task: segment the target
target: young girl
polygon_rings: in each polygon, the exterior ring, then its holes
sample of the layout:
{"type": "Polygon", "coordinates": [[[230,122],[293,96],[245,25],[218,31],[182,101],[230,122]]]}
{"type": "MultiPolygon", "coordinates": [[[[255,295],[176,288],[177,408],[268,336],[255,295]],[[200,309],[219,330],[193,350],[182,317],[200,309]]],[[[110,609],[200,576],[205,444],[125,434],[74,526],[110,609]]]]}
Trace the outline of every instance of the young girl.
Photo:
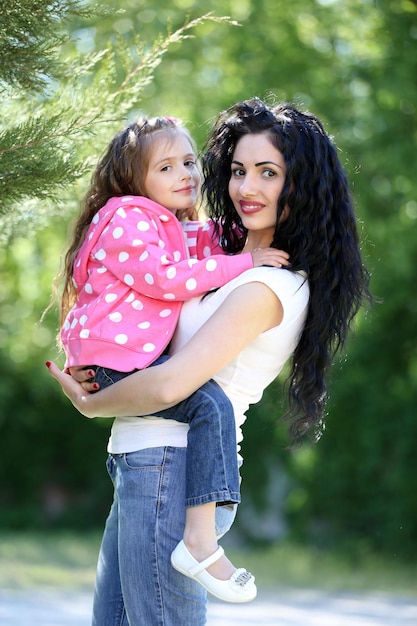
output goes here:
{"type": "MultiPolygon", "coordinates": [[[[192,213],[199,193],[200,179],[193,142],[185,128],[172,118],[141,118],[115,136],[98,165],[85,199],[65,261],[63,294],[61,304],[61,341],[66,353],[66,367],[83,366],[95,372],[95,389],[103,388],[138,370],[159,362],[173,335],[183,302],[221,286],[247,269],[266,264],[278,267],[286,263],[287,255],[271,248],[236,256],[226,256],[212,235],[212,224],[187,223],[184,232],[176,215],[192,213]]],[[[175,407],[159,412],[158,416],[190,424],[188,440],[186,499],[187,513],[187,531],[192,532],[194,525],[206,524],[205,505],[210,500],[223,505],[240,502],[234,412],[231,404],[215,381],[210,381],[189,398],[175,407]]],[[[233,569],[233,580],[212,579],[205,587],[223,600],[241,602],[252,600],[256,594],[255,579],[244,570],[233,569]]]]}

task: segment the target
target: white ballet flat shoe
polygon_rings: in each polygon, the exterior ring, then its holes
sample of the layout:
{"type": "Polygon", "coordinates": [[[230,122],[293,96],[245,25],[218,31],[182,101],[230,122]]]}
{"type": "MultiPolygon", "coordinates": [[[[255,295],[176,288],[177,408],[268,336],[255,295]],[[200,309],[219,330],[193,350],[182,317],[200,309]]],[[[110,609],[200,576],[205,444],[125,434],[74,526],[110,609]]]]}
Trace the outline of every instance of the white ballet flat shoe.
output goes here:
{"type": "Polygon", "coordinates": [[[242,603],[251,601],[256,597],[257,591],[256,585],[254,584],[255,578],[243,568],[237,569],[228,580],[220,580],[207,573],[206,568],[223,556],[224,552],[223,548],[219,547],[216,552],[200,563],[194,558],[188,550],[183,541],[180,542],[171,554],[171,562],[173,567],[182,574],[199,582],[206,590],[219,599],[227,602],[242,603]]]}

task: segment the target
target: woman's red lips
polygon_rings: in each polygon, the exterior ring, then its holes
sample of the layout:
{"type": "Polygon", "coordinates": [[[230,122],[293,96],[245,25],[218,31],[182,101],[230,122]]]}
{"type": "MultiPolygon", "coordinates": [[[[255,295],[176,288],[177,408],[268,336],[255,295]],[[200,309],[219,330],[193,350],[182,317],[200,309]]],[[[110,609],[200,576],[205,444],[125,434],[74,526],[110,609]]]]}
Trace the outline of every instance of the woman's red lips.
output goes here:
{"type": "Polygon", "coordinates": [[[262,210],[263,206],[263,205],[259,203],[249,202],[244,202],[240,201],[240,206],[243,214],[250,214],[258,212],[262,210]]]}

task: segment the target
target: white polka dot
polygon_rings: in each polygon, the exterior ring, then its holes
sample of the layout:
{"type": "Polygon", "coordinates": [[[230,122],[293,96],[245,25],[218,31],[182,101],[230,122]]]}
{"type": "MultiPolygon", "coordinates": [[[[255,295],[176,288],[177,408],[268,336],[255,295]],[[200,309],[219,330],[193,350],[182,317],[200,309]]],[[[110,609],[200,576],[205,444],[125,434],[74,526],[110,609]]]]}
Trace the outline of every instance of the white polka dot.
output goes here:
{"type": "Polygon", "coordinates": [[[108,233],[106,232],[109,230],[110,226],[108,225],[103,229],[103,233],[102,234],[108,233]]]}
{"type": "Polygon", "coordinates": [[[88,241],[91,241],[92,237],[93,239],[94,233],[96,231],[91,231],[93,232],[90,232],[88,237],[88,241]]]}
{"type": "Polygon", "coordinates": [[[80,338],[85,339],[89,337],[90,331],[87,329],[82,329],[80,333],[80,338]]]}
{"type": "Polygon", "coordinates": [[[197,283],[195,279],[191,278],[192,279],[187,280],[185,285],[187,290],[192,291],[196,289],[197,285],[197,283]]]}
{"type": "Polygon", "coordinates": [[[152,285],[154,284],[154,278],[151,274],[147,273],[149,274],[145,274],[144,278],[146,283],[152,285]]]}
{"type": "Polygon", "coordinates": [[[165,242],[163,240],[159,240],[158,245],[161,248],[165,248],[165,242]]]}
{"type": "Polygon", "coordinates": [[[119,239],[123,236],[124,232],[123,228],[121,227],[116,227],[113,231],[112,235],[114,239],[119,239]]]}
{"type": "Polygon", "coordinates": [[[143,346],[143,351],[146,352],[151,352],[155,350],[155,345],[151,343],[148,343],[143,346]]]}
{"type": "Polygon", "coordinates": [[[134,278],[132,275],[128,274],[127,273],[124,277],[124,281],[128,286],[132,286],[134,283],[134,278]]]}
{"type": "Polygon", "coordinates": [[[97,260],[102,260],[106,258],[106,253],[104,249],[101,249],[97,251],[98,252],[94,255],[96,259],[97,260]]]}
{"type": "Polygon", "coordinates": [[[118,259],[120,263],[126,262],[129,258],[129,254],[126,252],[124,251],[119,253],[118,259]]]}
{"type": "Polygon", "coordinates": [[[84,326],[88,319],[89,318],[85,315],[82,315],[79,320],[81,325],[84,326]]]}
{"type": "Polygon", "coordinates": [[[115,301],[117,299],[117,295],[114,293],[109,293],[105,295],[105,298],[104,298],[107,303],[111,303],[115,301]]]}
{"type": "Polygon", "coordinates": [[[163,318],[168,317],[170,314],[171,316],[172,310],[170,309],[164,309],[160,311],[159,316],[163,318]]]}
{"type": "Polygon", "coordinates": [[[139,257],[139,261],[141,261],[141,262],[145,260],[149,257],[149,253],[145,250],[139,257]]]}
{"type": "Polygon", "coordinates": [[[162,265],[166,265],[169,264],[169,259],[168,261],[167,255],[162,255],[160,259],[162,265]]]}
{"type": "Polygon", "coordinates": [[[127,343],[128,339],[127,335],[125,334],[117,334],[114,339],[117,344],[123,345],[127,343]]]}
{"type": "Polygon", "coordinates": [[[102,274],[106,272],[107,270],[108,269],[104,266],[101,267],[97,269],[97,273],[102,274]]]}
{"type": "Polygon", "coordinates": [[[143,241],[140,239],[135,239],[132,241],[132,245],[134,246],[138,246],[143,245],[143,241]]]}
{"type": "Polygon", "coordinates": [[[132,303],[132,308],[136,310],[142,310],[144,307],[143,303],[139,300],[134,300],[132,303]]]}
{"type": "Polygon", "coordinates": [[[99,216],[98,213],[96,213],[93,218],[92,221],[92,223],[97,224],[99,220],[99,216]]]}
{"type": "Polygon", "coordinates": [[[188,261],[188,265],[190,268],[194,266],[194,265],[199,262],[198,261],[197,259],[189,259],[188,261]]]}
{"type": "Polygon", "coordinates": [[[122,321],[122,316],[120,312],[114,312],[109,315],[109,319],[113,322],[118,322],[122,321]]]}
{"type": "Polygon", "coordinates": [[[130,303],[131,302],[135,299],[135,295],[132,293],[130,293],[128,297],[125,299],[125,303],[126,302],[130,303]]]}
{"type": "Polygon", "coordinates": [[[131,196],[125,196],[121,198],[121,201],[125,203],[131,202],[130,201],[134,198],[131,196]]]}
{"type": "Polygon", "coordinates": [[[172,266],[167,270],[166,274],[168,279],[173,279],[176,275],[176,268],[173,266],[172,266]]]}
{"type": "Polygon", "coordinates": [[[74,318],[71,323],[71,327],[72,329],[75,328],[78,323],[78,319],[76,318],[74,318]]]}
{"type": "Polygon", "coordinates": [[[117,209],[116,214],[123,218],[126,218],[126,212],[123,207],[122,209],[121,207],[117,209]]]}
{"type": "Polygon", "coordinates": [[[174,254],[174,260],[175,262],[179,262],[181,260],[182,256],[180,251],[175,251],[174,254]]]}
{"type": "Polygon", "coordinates": [[[174,300],[175,298],[175,294],[171,293],[167,293],[163,295],[163,298],[167,300],[174,300]]]}
{"type": "Polygon", "coordinates": [[[150,226],[148,222],[143,221],[139,221],[137,224],[137,229],[140,231],[144,232],[149,230],[150,226]]]}
{"type": "Polygon", "coordinates": [[[168,222],[169,220],[169,216],[167,216],[163,214],[159,216],[160,221],[163,222],[168,222]]]}
{"type": "Polygon", "coordinates": [[[68,320],[66,320],[64,324],[64,327],[63,327],[65,331],[68,331],[70,327],[70,324],[68,320]]]}
{"type": "Polygon", "coordinates": [[[207,261],[206,266],[207,271],[212,272],[210,271],[214,271],[217,267],[217,261],[214,259],[212,258],[207,261]]]}
{"type": "Polygon", "coordinates": [[[203,249],[203,256],[205,257],[209,257],[211,254],[211,250],[209,246],[205,246],[203,249]]]}
{"type": "Polygon", "coordinates": [[[144,330],[149,328],[151,324],[147,321],[146,321],[137,325],[138,327],[139,328],[144,330]]]}

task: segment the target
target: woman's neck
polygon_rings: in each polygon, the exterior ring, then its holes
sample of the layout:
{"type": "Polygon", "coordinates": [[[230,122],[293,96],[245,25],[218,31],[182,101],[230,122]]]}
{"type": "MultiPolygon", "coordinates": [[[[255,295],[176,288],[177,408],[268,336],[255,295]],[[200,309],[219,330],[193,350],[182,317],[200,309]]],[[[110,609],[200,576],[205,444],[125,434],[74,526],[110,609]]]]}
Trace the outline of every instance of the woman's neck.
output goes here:
{"type": "Polygon", "coordinates": [[[248,233],[248,234],[242,253],[252,252],[257,249],[266,248],[271,246],[272,239],[270,234],[256,233],[248,233]]]}

